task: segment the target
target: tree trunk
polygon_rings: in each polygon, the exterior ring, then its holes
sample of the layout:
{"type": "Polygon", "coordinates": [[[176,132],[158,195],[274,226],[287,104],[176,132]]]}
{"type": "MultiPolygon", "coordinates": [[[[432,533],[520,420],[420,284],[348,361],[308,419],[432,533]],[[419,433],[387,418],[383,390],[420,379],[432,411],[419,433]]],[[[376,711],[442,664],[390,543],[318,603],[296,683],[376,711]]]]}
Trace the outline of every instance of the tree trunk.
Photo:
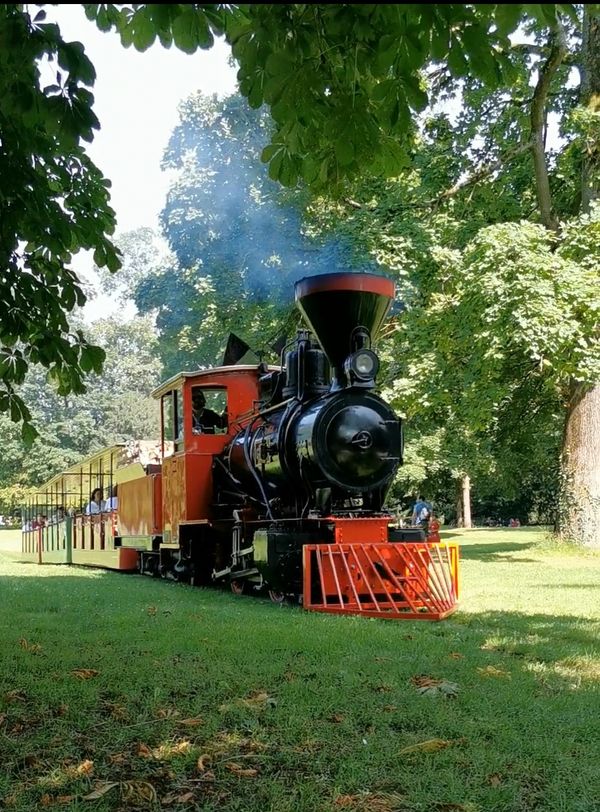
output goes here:
{"type": "Polygon", "coordinates": [[[589,547],[600,548],[600,385],[591,389],[573,384],[564,432],[561,465],[562,487],[559,518],[559,532],[564,537],[589,547]]]}
{"type": "Polygon", "coordinates": [[[552,35],[550,54],[545,63],[539,67],[538,78],[533,95],[530,118],[531,126],[531,144],[536,182],[536,194],[542,223],[550,230],[558,232],[558,219],[553,207],[552,198],[545,152],[545,139],[547,115],[546,106],[551,83],[567,52],[566,36],[559,20],[556,29],[552,35]]]}
{"type": "Polygon", "coordinates": [[[463,503],[462,488],[459,481],[457,484],[456,497],[456,511],[457,515],[456,526],[459,527],[464,527],[464,516],[463,503]]]}
{"type": "Polygon", "coordinates": [[[470,476],[464,475],[462,479],[462,492],[463,514],[463,519],[464,521],[463,526],[466,528],[472,528],[471,512],[470,476]]]}
{"type": "MultiPolygon", "coordinates": [[[[592,11],[588,3],[584,9],[581,75],[581,87],[582,105],[586,105],[590,113],[597,114],[600,110],[600,12],[592,11]]],[[[600,145],[594,141],[592,132],[583,140],[582,185],[582,210],[587,213],[593,200],[597,200],[600,195],[600,157],[599,153],[600,145]]]]}
{"type": "Polygon", "coordinates": [[[457,527],[472,528],[471,513],[470,478],[468,475],[463,475],[459,482],[457,492],[457,527]]]}
{"type": "MultiPolygon", "coordinates": [[[[561,457],[561,494],[557,529],[562,536],[589,547],[600,548],[600,384],[585,387],[573,381],[570,388],[570,395],[565,424],[561,457]]],[[[600,107],[600,13],[584,5],[581,102],[592,112],[597,112],[600,107]]],[[[591,135],[583,143],[582,194],[583,212],[589,211],[590,203],[600,197],[600,143],[590,143],[591,135]]]]}

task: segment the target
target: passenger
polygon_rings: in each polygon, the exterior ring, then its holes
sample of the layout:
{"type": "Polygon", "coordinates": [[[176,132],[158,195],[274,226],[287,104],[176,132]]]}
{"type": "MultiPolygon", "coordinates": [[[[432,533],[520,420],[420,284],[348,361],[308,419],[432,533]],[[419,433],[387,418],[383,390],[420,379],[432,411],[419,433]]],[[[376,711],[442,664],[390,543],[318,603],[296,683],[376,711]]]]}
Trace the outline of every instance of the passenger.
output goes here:
{"type": "Polygon", "coordinates": [[[216,428],[227,428],[227,414],[219,415],[211,409],[205,408],[206,400],[204,394],[200,389],[193,392],[192,402],[193,414],[193,434],[208,433],[214,434],[216,428]]]}
{"type": "Polygon", "coordinates": [[[118,507],[117,485],[114,485],[111,490],[107,491],[109,495],[104,505],[104,510],[108,512],[115,511],[118,507]]]}
{"type": "Polygon", "coordinates": [[[411,522],[413,526],[425,526],[432,514],[432,505],[424,499],[424,498],[421,494],[414,505],[411,522]]]}
{"type": "Polygon", "coordinates": [[[86,507],[85,510],[86,515],[98,514],[103,511],[104,505],[102,498],[103,492],[101,488],[97,488],[92,491],[90,501],[86,507]]]}
{"type": "Polygon", "coordinates": [[[58,506],[55,513],[51,519],[50,523],[57,524],[65,520],[66,514],[65,509],[62,505],[58,506]]]}

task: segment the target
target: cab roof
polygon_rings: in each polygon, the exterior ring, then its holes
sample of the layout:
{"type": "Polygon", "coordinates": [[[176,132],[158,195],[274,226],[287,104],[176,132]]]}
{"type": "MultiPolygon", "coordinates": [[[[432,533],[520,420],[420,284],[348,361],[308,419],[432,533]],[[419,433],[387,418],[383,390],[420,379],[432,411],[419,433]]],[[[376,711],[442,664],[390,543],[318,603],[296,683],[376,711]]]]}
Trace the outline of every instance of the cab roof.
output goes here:
{"type": "Polygon", "coordinates": [[[222,376],[227,377],[237,375],[241,373],[252,373],[256,375],[264,374],[267,372],[279,371],[282,367],[269,365],[260,369],[258,364],[251,365],[236,365],[217,367],[212,367],[207,369],[190,372],[180,372],[170,378],[164,382],[151,393],[154,398],[159,398],[164,394],[182,385],[186,379],[195,378],[200,380],[217,376],[222,376]]]}

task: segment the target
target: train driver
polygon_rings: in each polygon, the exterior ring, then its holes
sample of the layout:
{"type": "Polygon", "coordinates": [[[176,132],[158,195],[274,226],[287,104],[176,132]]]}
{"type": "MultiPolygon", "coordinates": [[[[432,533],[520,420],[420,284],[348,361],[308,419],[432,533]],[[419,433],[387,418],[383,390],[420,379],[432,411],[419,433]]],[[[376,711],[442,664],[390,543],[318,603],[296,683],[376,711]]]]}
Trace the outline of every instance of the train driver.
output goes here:
{"type": "Polygon", "coordinates": [[[216,429],[220,429],[227,428],[227,416],[226,412],[221,415],[210,409],[206,408],[206,399],[204,393],[201,389],[195,388],[192,393],[192,403],[193,413],[192,417],[194,434],[207,433],[214,434],[216,429]]]}

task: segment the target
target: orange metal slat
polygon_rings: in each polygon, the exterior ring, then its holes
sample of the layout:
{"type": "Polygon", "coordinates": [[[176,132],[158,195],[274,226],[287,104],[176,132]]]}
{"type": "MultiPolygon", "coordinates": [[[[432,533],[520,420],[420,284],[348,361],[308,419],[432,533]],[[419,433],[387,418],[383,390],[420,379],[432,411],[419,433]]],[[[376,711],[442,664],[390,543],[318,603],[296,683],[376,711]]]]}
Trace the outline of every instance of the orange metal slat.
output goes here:
{"type": "Polygon", "coordinates": [[[457,553],[456,544],[417,542],[398,544],[385,543],[317,544],[304,546],[304,606],[310,610],[341,614],[354,614],[391,619],[442,619],[455,610],[457,598],[457,553]],[[317,574],[321,590],[321,601],[315,601],[310,589],[317,574]]]}

